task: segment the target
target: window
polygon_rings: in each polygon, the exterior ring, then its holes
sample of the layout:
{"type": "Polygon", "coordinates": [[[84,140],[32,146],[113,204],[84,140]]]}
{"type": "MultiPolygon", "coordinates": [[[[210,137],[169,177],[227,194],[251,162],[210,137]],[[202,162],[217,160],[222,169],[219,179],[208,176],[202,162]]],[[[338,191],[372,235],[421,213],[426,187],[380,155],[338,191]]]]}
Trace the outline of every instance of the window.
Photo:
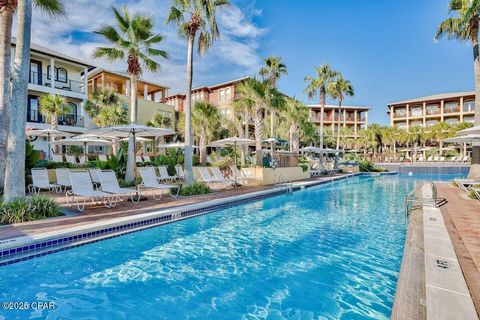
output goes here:
{"type": "Polygon", "coordinates": [[[398,122],[394,124],[399,128],[404,129],[407,127],[407,126],[406,122],[398,122]]]}
{"type": "MultiPolygon", "coordinates": [[[[67,70],[61,67],[60,68],[54,67],[55,79],[55,81],[66,83],[68,82],[68,74],[67,70]]],[[[51,79],[51,65],[47,66],[47,79],[51,79]]]]}
{"type": "Polygon", "coordinates": [[[63,110],[63,114],[59,117],[59,123],[65,125],[74,125],[76,124],[77,116],[77,105],[71,102],[69,102],[64,106],[63,110]]]}
{"type": "Polygon", "coordinates": [[[410,122],[410,125],[413,126],[422,126],[423,124],[423,122],[421,121],[414,121],[410,122]]]}
{"type": "Polygon", "coordinates": [[[42,84],[42,80],[41,82],[42,76],[42,65],[40,61],[31,60],[30,65],[29,83],[36,84],[42,84]]]}
{"type": "Polygon", "coordinates": [[[219,90],[219,102],[224,102],[231,101],[231,89],[230,87],[228,88],[219,90]]]}
{"type": "Polygon", "coordinates": [[[411,116],[415,117],[419,117],[423,115],[423,107],[418,105],[414,106],[412,106],[411,109],[411,116]]]}
{"type": "Polygon", "coordinates": [[[444,112],[447,113],[451,113],[458,112],[460,111],[458,102],[446,102],[444,106],[444,112]]]}
{"type": "Polygon", "coordinates": [[[457,118],[445,118],[444,122],[450,125],[454,125],[458,123],[459,121],[459,119],[457,118]]]}
{"type": "Polygon", "coordinates": [[[463,109],[464,112],[473,112],[475,109],[475,101],[473,100],[468,100],[464,102],[463,109]]]}
{"type": "Polygon", "coordinates": [[[434,125],[439,122],[436,120],[430,120],[426,122],[426,126],[429,127],[434,125]]]}
{"type": "Polygon", "coordinates": [[[39,111],[39,104],[38,97],[34,96],[28,96],[27,111],[27,121],[30,122],[42,122],[42,117],[39,111]]]}
{"type": "Polygon", "coordinates": [[[465,122],[473,123],[474,121],[474,117],[472,116],[465,116],[463,119],[464,123],[465,122]]]}
{"type": "Polygon", "coordinates": [[[437,104],[430,104],[426,106],[426,114],[429,115],[438,114],[439,112],[439,105],[437,104]]]}
{"type": "Polygon", "coordinates": [[[394,112],[395,117],[405,117],[406,115],[406,108],[396,108],[394,112]]]}

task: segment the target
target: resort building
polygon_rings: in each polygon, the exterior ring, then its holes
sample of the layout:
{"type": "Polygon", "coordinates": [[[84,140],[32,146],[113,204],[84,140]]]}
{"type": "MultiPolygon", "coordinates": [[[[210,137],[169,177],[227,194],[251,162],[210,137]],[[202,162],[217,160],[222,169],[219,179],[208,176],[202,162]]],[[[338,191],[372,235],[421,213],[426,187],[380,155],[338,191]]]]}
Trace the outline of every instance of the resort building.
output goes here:
{"type": "MultiPolygon", "coordinates": [[[[45,129],[51,126],[46,122],[40,111],[39,100],[41,96],[48,94],[53,94],[64,96],[67,100],[67,104],[64,108],[63,112],[58,118],[59,130],[77,134],[85,132],[88,127],[92,125],[85,112],[83,104],[88,97],[88,92],[84,76],[92,66],[87,63],[48,48],[32,43],[31,45],[29,78],[27,108],[27,129],[45,129]]],[[[32,142],[36,149],[43,151],[44,153],[48,151],[48,143],[45,138],[37,137],[32,142]]],[[[14,59],[16,39],[12,37],[12,64],[14,59]]]]}
{"type": "Polygon", "coordinates": [[[428,96],[390,103],[388,106],[388,113],[390,117],[390,125],[405,129],[407,129],[411,126],[416,126],[429,127],[434,125],[439,122],[444,122],[453,125],[462,122],[473,122],[475,109],[475,92],[444,93],[428,96]]]}
{"type": "MultiPolygon", "coordinates": [[[[325,105],[324,110],[323,120],[325,131],[328,128],[336,132],[340,116],[340,123],[341,127],[346,128],[343,132],[348,137],[356,138],[358,135],[359,130],[368,128],[368,113],[370,109],[368,107],[358,106],[342,106],[339,114],[339,105],[325,105]]],[[[318,127],[320,126],[321,116],[321,106],[318,104],[310,104],[312,105],[307,105],[310,109],[311,121],[318,127]]]]}
{"type": "MultiPolygon", "coordinates": [[[[220,113],[228,118],[233,118],[233,111],[231,105],[235,97],[235,86],[245,81],[250,78],[248,77],[241,78],[221,83],[208,86],[203,86],[192,89],[192,103],[199,101],[205,101],[217,106],[220,110],[220,113]]],[[[180,111],[183,112],[184,106],[186,99],[186,93],[178,93],[166,97],[166,103],[174,107],[176,111],[180,111]]]]}
{"type": "MultiPolygon", "coordinates": [[[[137,86],[138,105],[137,114],[137,124],[145,124],[153,118],[157,113],[161,113],[171,117],[173,126],[174,122],[175,110],[172,106],[165,103],[168,91],[168,87],[141,79],[139,79],[137,86]]],[[[129,103],[130,105],[130,78],[127,73],[110,71],[99,68],[95,68],[88,73],[88,90],[90,93],[102,88],[110,88],[117,92],[124,103],[125,109],[130,113],[129,103]]]]}

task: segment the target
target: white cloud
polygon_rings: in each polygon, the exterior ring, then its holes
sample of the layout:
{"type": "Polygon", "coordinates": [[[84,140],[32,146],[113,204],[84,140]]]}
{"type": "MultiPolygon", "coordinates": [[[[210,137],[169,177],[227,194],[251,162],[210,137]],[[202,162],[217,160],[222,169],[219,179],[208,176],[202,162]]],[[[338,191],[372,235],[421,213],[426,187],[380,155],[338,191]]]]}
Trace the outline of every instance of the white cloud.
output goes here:
{"type": "MultiPolygon", "coordinates": [[[[102,39],[94,35],[93,31],[104,25],[114,24],[113,14],[111,10],[112,6],[119,7],[125,3],[130,11],[150,14],[154,17],[156,25],[156,31],[165,36],[165,40],[158,47],[168,52],[170,56],[169,60],[158,60],[162,66],[159,74],[144,74],[146,79],[171,87],[171,92],[183,91],[185,84],[186,44],[184,40],[178,38],[175,28],[169,26],[165,26],[164,22],[169,6],[169,1],[147,0],[134,1],[106,0],[71,0],[65,2],[67,14],[65,18],[53,19],[38,12],[34,12],[34,21],[32,27],[32,41],[42,45],[111,70],[126,70],[125,63],[118,62],[112,63],[92,58],[92,54],[95,48],[103,45],[102,39]]],[[[262,12],[252,8],[249,17],[234,4],[230,8],[220,11],[218,19],[221,32],[221,37],[209,51],[205,57],[195,57],[194,68],[194,85],[209,84],[251,74],[257,70],[261,60],[257,52],[260,46],[260,40],[266,31],[255,24],[253,18],[262,12]]]]}

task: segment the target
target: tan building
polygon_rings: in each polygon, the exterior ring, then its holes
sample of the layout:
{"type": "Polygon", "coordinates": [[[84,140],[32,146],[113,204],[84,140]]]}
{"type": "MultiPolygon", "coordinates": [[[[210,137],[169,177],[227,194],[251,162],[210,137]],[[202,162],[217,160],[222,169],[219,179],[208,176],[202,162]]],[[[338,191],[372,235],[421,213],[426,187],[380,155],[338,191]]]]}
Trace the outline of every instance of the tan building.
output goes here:
{"type": "Polygon", "coordinates": [[[475,100],[475,92],[459,92],[457,93],[444,93],[396,102],[388,104],[388,113],[390,117],[390,125],[405,129],[407,129],[411,126],[417,126],[428,127],[434,125],[439,122],[444,122],[453,125],[462,122],[474,122],[475,100]]]}
{"type": "MultiPolygon", "coordinates": [[[[141,124],[145,124],[153,118],[155,114],[162,113],[172,118],[172,124],[174,124],[175,111],[173,107],[165,103],[168,90],[168,87],[158,84],[140,79],[137,86],[138,103],[137,118],[137,123],[141,124]]],[[[127,73],[109,71],[99,68],[95,68],[88,73],[88,90],[90,93],[101,88],[109,87],[115,90],[120,96],[126,108],[130,113],[129,103],[130,105],[130,80],[127,73]]]]}
{"type": "MultiPolygon", "coordinates": [[[[358,131],[365,128],[368,128],[368,116],[369,108],[360,106],[342,106],[339,114],[339,105],[325,105],[323,122],[324,124],[324,128],[330,128],[336,132],[340,114],[340,123],[341,127],[347,128],[349,132],[348,136],[353,138],[358,136],[358,131]]],[[[310,109],[311,121],[318,127],[320,126],[321,114],[321,108],[319,104],[307,105],[310,109]]]]}
{"type": "MultiPolygon", "coordinates": [[[[234,116],[231,105],[235,97],[235,86],[245,81],[250,78],[248,77],[241,78],[221,83],[209,86],[205,86],[194,88],[192,91],[192,103],[199,101],[206,101],[219,107],[220,113],[229,118],[234,116]]],[[[175,108],[175,110],[183,112],[186,96],[184,93],[178,93],[166,97],[166,103],[175,108]]]]}

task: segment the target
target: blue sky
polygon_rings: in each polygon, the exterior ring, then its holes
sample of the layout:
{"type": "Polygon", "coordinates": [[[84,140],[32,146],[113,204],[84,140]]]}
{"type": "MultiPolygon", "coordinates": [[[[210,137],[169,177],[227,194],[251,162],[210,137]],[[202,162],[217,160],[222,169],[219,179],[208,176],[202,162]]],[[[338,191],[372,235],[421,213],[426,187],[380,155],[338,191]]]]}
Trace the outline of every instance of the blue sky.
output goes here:
{"type": "MultiPolygon", "coordinates": [[[[286,93],[308,102],[303,93],[305,75],[313,75],[313,66],[328,62],[354,84],[356,96],[347,99],[346,104],[366,105],[371,107],[370,122],[387,123],[386,106],[388,102],[442,92],[473,90],[472,48],[468,43],[444,40],[434,43],[434,35],[437,25],[446,17],[448,0],[339,0],[335,1],[325,0],[233,0],[233,7],[219,16],[222,37],[204,58],[196,57],[194,85],[212,84],[247,75],[254,75],[260,65],[263,58],[271,54],[282,56],[290,73],[279,82],[280,89],[286,93]]],[[[106,0],[99,2],[95,0],[72,0],[67,2],[67,18],[55,22],[56,27],[52,28],[48,18],[36,13],[34,25],[33,41],[114,70],[125,70],[124,62],[112,64],[91,58],[94,48],[102,44],[102,40],[90,33],[103,24],[113,24],[111,6],[125,4],[134,11],[155,13],[157,31],[165,35],[166,39],[161,48],[168,51],[171,57],[168,61],[160,61],[163,68],[159,74],[146,74],[145,77],[171,87],[170,93],[184,90],[186,46],[184,42],[177,38],[175,30],[163,23],[170,1],[150,0],[128,1],[106,0]]]]}

